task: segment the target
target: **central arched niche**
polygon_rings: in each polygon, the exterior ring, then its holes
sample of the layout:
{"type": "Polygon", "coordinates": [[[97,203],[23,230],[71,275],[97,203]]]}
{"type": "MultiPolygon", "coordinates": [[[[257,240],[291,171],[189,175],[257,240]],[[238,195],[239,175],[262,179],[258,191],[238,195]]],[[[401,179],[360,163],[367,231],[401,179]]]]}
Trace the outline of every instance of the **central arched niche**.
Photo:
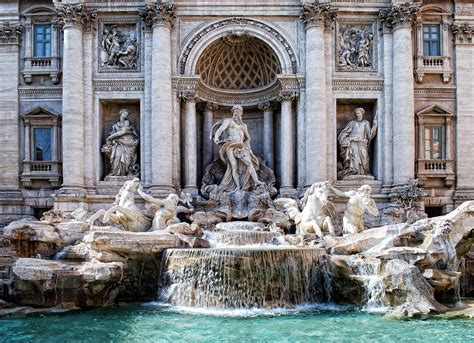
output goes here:
{"type": "Polygon", "coordinates": [[[275,82],[282,69],[278,58],[273,50],[264,41],[245,33],[231,33],[216,40],[208,46],[198,60],[196,73],[200,76],[201,82],[208,86],[219,89],[228,90],[248,90],[262,88],[275,82]]]}
{"type": "MultiPolygon", "coordinates": [[[[244,106],[244,113],[243,120],[247,125],[251,139],[251,146],[253,151],[258,157],[263,158],[263,132],[264,118],[262,110],[258,108],[258,103],[270,100],[275,100],[281,87],[276,76],[282,73],[282,69],[279,58],[270,46],[264,41],[245,32],[237,32],[233,31],[224,36],[217,39],[208,45],[199,57],[196,65],[195,74],[201,79],[198,93],[204,106],[208,101],[218,103],[218,108],[214,111],[212,120],[213,124],[230,116],[231,105],[238,104],[244,106]]],[[[218,158],[219,147],[213,143],[210,152],[206,147],[205,140],[209,140],[209,132],[204,132],[203,112],[201,108],[197,122],[199,135],[198,142],[198,148],[202,155],[198,162],[198,177],[200,181],[206,168],[204,155],[210,155],[213,159],[218,158]]],[[[279,108],[275,108],[275,132],[273,136],[276,141],[278,132],[276,128],[279,122],[279,108]]]]}

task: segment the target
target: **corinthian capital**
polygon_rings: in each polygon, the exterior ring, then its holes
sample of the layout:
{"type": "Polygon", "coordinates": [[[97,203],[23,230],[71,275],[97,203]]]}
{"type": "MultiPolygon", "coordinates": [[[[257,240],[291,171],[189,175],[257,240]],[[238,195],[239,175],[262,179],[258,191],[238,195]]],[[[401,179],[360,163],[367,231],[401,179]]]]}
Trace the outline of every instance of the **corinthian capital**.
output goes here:
{"type": "Polygon", "coordinates": [[[407,27],[411,27],[417,20],[417,13],[420,7],[419,4],[401,3],[403,4],[393,4],[391,8],[387,9],[382,9],[379,13],[379,17],[382,23],[388,28],[407,27]]]}
{"type": "Polygon", "coordinates": [[[456,43],[474,43],[473,37],[474,35],[474,26],[470,26],[469,24],[464,23],[462,24],[453,24],[452,27],[452,31],[455,38],[456,43]]]}
{"type": "Polygon", "coordinates": [[[174,10],[175,12],[175,6],[171,3],[147,3],[145,10],[140,13],[142,19],[148,27],[152,27],[156,25],[165,25],[172,26],[172,22],[175,17],[174,10]]]}
{"type": "Polygon", "coordinates": [[[0,44],[19,44],[21,41],[21,37],[23,30],[23,26],[19,23],[12,24],[9,22],[3,22],[1,23],[0,24],[0,44]]]}
{"type": "Polygon", "coordinates": [[[321,26],[327,29],[332,27],[332,23],[333,23],[336,17],[337,13],[337,9],[332,9],[329,3],[325,3],[313,2],[315,3],[303,4],[302,13],[300,17],[307,28],[314,26],[321,26]]]}
{"type": "Polygon", "coordinates": [[[280,102],[287,101],[293,101],[297,96],[298,95],[297,92],[289,90],[282,90],[279,92],[278,99],[276,99],[280,102]]]}
{"type": "Polygon", "coordinates": [[[90,10],[86,8],[81,4],[57,3],[55,5],[58,12],[58,23],[64,27],[71,26],[86,30],[90,29],[92,25],[95,21],[96,15],[95,11],[90,10]]]}

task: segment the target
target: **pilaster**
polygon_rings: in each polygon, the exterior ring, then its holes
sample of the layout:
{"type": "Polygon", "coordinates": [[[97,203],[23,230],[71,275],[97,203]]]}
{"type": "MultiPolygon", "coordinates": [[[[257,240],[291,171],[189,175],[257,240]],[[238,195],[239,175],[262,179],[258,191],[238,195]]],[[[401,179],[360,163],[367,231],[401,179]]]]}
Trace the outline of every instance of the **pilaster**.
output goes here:
{"type": "Polygon", "coordinates": [[[0,115],[0,144],[2,148],[0,163],[0,224],[8,219],[13,220],[15,215],[19,215],[21,211],[18,206],[22,200],[22,198],[19,188],[20,157],[19,134],[19,100],[18,96],[19,74],[19,46],[21,42],[23,27],[20,23],[0,22],[0,73],[1,77],[0,88],[0,102],[1,106],[0,115]]]}
{"type": "Polygon", "coordinates": [[[457,180],[455,198],[460,202],[474,198],[474,179],[472,175],[474,163],[474,147],[472,143],[472,138],[474,134],[474,49],[474,24],[462,23],[456,22],[452,27],[455,45],[456,97],[456,164],[457,180]]]}

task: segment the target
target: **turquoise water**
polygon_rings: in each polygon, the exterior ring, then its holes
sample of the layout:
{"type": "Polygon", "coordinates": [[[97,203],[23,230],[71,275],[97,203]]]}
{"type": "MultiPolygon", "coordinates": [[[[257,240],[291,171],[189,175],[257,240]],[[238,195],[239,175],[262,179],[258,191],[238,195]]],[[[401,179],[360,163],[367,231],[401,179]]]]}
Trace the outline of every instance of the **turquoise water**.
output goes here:
{"type": "Polygon", "coordinates": [[[85,311],[75,311],[67,313],[0,318],[0,342],[68,342],[72,341],[93,342],[170,342],[232,341],[243,342],[253,341],[312,342],[319,341],[342,342],[356,341],[365,342],[374,341],[383,342],[474,342],[474,321],[466,319],[436,319],[432,317],[427,319],[397,320],[383,318],[383,314],[365,313],[349,308],[303,308],[298,311],[279,310],[269,311],[260,310],[236,311],[208,311],[204,313],[196,310],[174,308],[152,303],[150,304],[135,304],[114,308],[85,311]]]}

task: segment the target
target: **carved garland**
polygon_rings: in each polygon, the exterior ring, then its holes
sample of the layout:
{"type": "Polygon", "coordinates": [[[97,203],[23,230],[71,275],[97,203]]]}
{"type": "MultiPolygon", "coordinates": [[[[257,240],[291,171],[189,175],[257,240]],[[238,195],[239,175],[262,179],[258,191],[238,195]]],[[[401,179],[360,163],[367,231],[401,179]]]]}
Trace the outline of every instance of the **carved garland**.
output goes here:
{"type": "Polygon", "coordinates": [[[21,36],[23,31],[23,27],[22,25],[18,23],[12,24],[9,22],[2,22],[4,23],[0,23],[0,44],[19,44],[21,41],[21,36]]]}
{"type": "Polygon", "coordinates": [[[277,31],[271,27],[264,23],[252,19],[244,18],[230,18],[212,24],[206,27],[199,32],[188,44],[185,48],[183,55],[180,61],[180,74],[184,74],[185,70],[186,63],[191,51],[196,44],[206,35],[211,32],[222,27],[227,26],[233,25],[250,26],[256,27],[264,30],[276,38],[286,50],[290,58],[293,73],[297,73],[297,64],[296,55],[290,45],[284,37],[277,31]]]}

